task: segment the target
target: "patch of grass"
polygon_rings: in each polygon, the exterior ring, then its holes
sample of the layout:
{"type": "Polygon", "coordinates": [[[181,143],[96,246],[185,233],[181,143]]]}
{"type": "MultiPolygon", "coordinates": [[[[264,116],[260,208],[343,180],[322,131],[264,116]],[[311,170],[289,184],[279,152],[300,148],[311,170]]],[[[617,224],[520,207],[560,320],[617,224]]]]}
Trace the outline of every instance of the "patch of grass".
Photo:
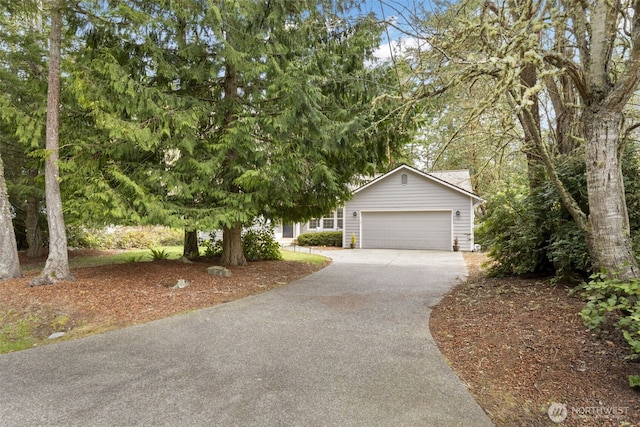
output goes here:
{"type": "Polygon", "coordinates": [[[125,260],[126,263],[134,263],[141,262],[146,258],[144,255],[140,255],[136,256],[137,255],[132,255],[125,260]]]}
{"type": "Polygon", "coordinates": [[[305,262],[319,265],[323,265],[327,259],[325,257],[320,255],[289,251],[287,250],[282,250],[281,253],[284,261],[290,261],[305,262]]]}
{"type": "MultiPolygon", "coordinates": [[[[123,264],[125,263],[150,261],[153,256],[149,249],[139,249],[120,252],[111,255],[107,255],[84,257],[77,257],[70,259],[70,267],[72,268],[93,267],[114,264],[123,264]]],[[[183,246],[164,246],[153,250],[164,252],[167,258],[164,259],[179,259],[182,255],[183,246]]]]}
{"type": "Polygon", "coordinates": [[[67,326],[67,325],[70,321],[70,317],[69,316],[65,314],[61,314],[61,315],[56,316],[51,323],[51,328],[52,326],[53,331],[58,332],[66,330],[67,326]]]}
{"type": "Polygon", "coordinates": [[[30,314],[23,318],[19,317],[15,312],[10,311],[0,313],[0,354],[27,349],[33,347],[37,340],[34,336],[34,332],[38,325],[39,321],[37,316],[30,314]]]}

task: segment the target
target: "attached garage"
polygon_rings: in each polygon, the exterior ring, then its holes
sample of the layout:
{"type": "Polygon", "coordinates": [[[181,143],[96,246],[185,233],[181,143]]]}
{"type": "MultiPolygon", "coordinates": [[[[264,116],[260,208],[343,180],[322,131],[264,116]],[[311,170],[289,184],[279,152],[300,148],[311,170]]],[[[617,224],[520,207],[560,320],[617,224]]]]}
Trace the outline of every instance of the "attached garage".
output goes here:
{"type": "Polygon", "coordinates": [[[452,216],[451,211],[390,211],[386,212],[361,212],[361,248],[404,249],[451,250],[452,216]]]}
{"type": "Polygon", "coordinates": [[[401,165],[354,190],[351,200],[345,203],[344,210],[343,247],[349,247],[352,239],[356,241],[356,248],[415,249],[451,251],[456,241],[461,250],[474,250],[474,210],[477,205],[483,203],[483,199],[472,193],[469,171],[442,171],[425,173],[406,165],[401,165]]]}

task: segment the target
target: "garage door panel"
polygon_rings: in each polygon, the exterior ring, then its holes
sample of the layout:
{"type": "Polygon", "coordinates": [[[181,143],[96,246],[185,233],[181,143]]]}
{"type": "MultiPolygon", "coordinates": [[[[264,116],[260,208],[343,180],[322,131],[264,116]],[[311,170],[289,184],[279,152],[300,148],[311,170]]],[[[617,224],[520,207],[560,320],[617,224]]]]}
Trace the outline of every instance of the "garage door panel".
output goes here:
{"type": "Polygon", "coordinates": [[[362,212],[362,248],[413,249],[451,250],[451,213],[447,211],[440,212],[362,212]]]}

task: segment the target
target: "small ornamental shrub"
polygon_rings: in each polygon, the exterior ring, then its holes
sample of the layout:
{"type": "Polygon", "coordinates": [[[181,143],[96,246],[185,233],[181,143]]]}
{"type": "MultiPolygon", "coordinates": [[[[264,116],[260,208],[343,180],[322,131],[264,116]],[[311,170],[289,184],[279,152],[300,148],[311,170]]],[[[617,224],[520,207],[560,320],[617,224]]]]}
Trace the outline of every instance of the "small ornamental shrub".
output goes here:
{"type": "Polygon", "coordinates": [[[280,246],[275,239],[274,230],[273,226],[264,225],[257,229],[253,228],[244,232],[242,237],[243,251],[247,261],[272,260],[281,260],[282,256],[280,250],[280,246]]]}
{"type": "Polygon", "coordinates": [[[125,249],[136,248],[143,249],[158,246],[158,241],[156,235],[150,230],[134,228],[121,233],[115,234],[116,238],[116,249],[125,249]]]}
{"type": "Polygon", "coordinates": [[[319,246],[342,247],[343,233],[342,231],[325,231],[327,232],[322,232],[304,233],[298,236],[297,241],[299,245],[304,246],[319,246]]]}
{"type": "Polygon", "coordinates": [[[203,240],[199,243],[200,247],[204,250],[203,256],[209,258],[218,257],[222,255],[223,248],[223,244],[222,240],[216,240],[215,236],[215,232],[211,232],[209,238],[203,240]]]}
{"type": "MultiPolygon", "coordinates": [[[[604,271],[592,275],[589,282],[582,285],[578,289],[583,290],[581,294],[587,303],[580,314],[586,325],[591,329],[597,329],[606,322],[613,322],[616,328],[620,331],[631,348],[632,353],[627,358],[633,360],[640,359],[640,282],[637,278],[625,281],[615,278],[610,278],[604,271]]],[[[629,385],[633,387],[640,387],[640,375],[629,375],[629,385]]]]}

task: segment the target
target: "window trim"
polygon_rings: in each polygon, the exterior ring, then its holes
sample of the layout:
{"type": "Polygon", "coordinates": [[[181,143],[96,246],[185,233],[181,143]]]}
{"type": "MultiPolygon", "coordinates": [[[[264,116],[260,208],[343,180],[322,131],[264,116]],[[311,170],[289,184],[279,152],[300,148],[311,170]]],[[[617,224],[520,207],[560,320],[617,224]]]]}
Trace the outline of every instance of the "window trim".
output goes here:
{"type": "Polygon", "coordinates": [[[308,230],[324,231],[344,230],[344,209],[345,208],[341,207],[327,214],[317,218],[311,218],[307,224],[308,230]],[[331,226],[325,226],[325,220],[327,225],[331,226]]]}

